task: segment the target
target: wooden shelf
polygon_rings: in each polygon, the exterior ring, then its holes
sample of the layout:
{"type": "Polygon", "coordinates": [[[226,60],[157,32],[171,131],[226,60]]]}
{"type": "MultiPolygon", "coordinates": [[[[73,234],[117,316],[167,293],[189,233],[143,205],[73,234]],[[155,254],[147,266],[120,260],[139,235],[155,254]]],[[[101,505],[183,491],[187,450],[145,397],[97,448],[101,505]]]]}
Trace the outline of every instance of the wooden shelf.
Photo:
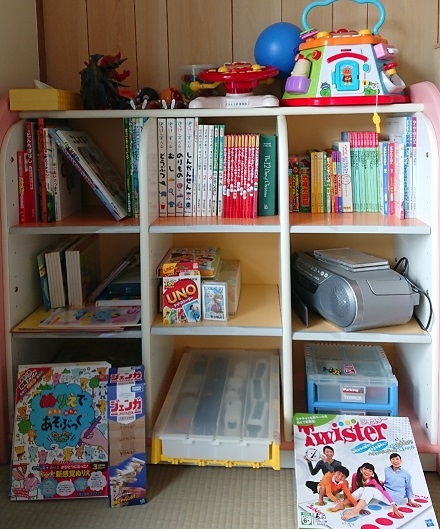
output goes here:
{"type": "Polygon", "coordinates": [[[151,331],[152,335],[215,335],[230,336],[236,335],[259,336],[282,336],[279,296],[277,285],[256,285],[242,284],[240,298],[237,313],[229,316],[228,322],[221,322],[203,321],[197,324],[179,325],[163,325],[161,313],[156,316],[151,331]]]}
{"type": "Polygon", "coordinates": [[[428,225],[417,219],[410,219],[400,220],[394,216],[386,216],[379,213],[344,213],[340,214],[310,213],[292,213],[289,215],[290,221],[290,232],[295,234],[304,233],[317,233],[322,234],[339,232],[343,233],[390,234],[407,234],[421,235],[430,234],[431,230],[428,225]]]}
{"type": "Polygon", "coordinates": [[[80,212],[70,216],[60,221],[51,223],[35,222],[11,226],[9,230],[10,234],[45,234],[57,234],[64,235],[68,234],[107,233],[139,233],[139,219],[135,219],[127,218],[117,222],[108,212],[105,207],[98,205],[97,206],[84,209],[80,212]]]}
{"type": "Polygon", "coordinates": [[[411,319],[407,324],[384,327],[352,332],[345,332],[339,327],[323,319],[319,316],[312,312],[309,312],[309,326],[306,328],[303,323],[294,311],[292,314],[292,339],[297,341],[304,340],[310,341],[311,340],[322,341],[335,340],[341,342],[362,342],[385,343],[431,343],[431,337],[429,333],[422,330],[415,319],[411,319]]]}
{"type": "Polygon", "coordinates": [[[279,216],[264,216],[253,219],[237,219],[217,217],[205,217],[163,217],[159,218],[151,224],[149,229],[150,233],[177,233],[200,232],[223,232],[226,230],[232,230],[235,232],[250,232],[254,233],[261,232],[280,232],[280,225],[279,216]]]}

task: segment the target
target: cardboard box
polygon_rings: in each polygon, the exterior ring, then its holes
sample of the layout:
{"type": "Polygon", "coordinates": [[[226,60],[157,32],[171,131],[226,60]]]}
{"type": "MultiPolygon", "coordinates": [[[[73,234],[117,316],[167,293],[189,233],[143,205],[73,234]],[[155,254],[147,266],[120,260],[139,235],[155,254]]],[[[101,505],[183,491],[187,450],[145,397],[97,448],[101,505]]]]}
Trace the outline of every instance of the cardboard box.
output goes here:
{"type": "Polygon", "coordinates": [[[107,412],[107,388],[109,364],[105,362],[70,363],[27,365],[19,365],[16,387],[16,402],[14,420],[10,491],[11,501],[85,498],[108,496],[108,443],[107,412]]]}
{"type": "Polygon", "coordinates": [[[196,323],[201,321],[201,281],[199,269],[177,273],[163,278],[162,289],[163,323],[168,325],[192,323],[196,323]]]}
{"type": "Polygon", "coordinates": [[[30,89],[9,89],[10,111],[36,111],[59,110],[76,110],[81,108],[80,99],[80,95],[71,91],[55,89],[44,89],[34,88],[30,89]]]}
{"type": "Polygon", "coordinates": [[[145,387],[144,366],[111,368],[109,374],[108,399],[109,441],[110,449],[110,464],[109,468],[110,490],[110,507],[122,507],[145,504],[147,502],[146,495],[147,482],[146,477],[146,445],[145,422],[145,387]]]}

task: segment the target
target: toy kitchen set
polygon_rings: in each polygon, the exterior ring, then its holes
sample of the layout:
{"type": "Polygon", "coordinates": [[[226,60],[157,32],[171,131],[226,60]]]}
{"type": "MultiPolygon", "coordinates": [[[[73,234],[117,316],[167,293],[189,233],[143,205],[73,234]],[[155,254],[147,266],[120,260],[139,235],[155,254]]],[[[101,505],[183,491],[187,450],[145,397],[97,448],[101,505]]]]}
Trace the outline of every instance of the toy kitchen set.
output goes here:
{"type": "Polygon", "coordinates": [[[307,22],[307,17],[311,9],[317,6],[326,6],[338,0],[324,0],[311,3],[303,12],[302,21],[303,31],[291,76],[286,80],[285,91],[280,106],[299,106],[308,105],[315,106],[338,105],[379,104],[404,103],[410,100],[403,92],[406,86],[396,71],[396,59],[399,51],[378,33],[385,19],[385,11],[379,0],[354,0],[358,4],[371,3],[378,8],[380,15],[379,20],[372,30],[364,29],[357,31],[342,29],[335,32],[327,31],[319,31],[310,27],[307,22]]]}

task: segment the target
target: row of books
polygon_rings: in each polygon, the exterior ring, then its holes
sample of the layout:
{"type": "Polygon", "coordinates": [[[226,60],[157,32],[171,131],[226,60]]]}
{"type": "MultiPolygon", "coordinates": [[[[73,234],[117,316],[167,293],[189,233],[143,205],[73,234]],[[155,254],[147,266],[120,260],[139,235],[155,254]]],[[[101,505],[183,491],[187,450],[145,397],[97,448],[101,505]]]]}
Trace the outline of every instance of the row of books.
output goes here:
{"type": "Polygon", "coordinates": [[[417,133],[417,117],[409,116],[386,118],[387,139],[381,140],[377,132],[369,131],[345,131],[341,133],[341,138],[332,142],[332,147],[324,150],[312,149],[305,155],[289,155],[288,171],[289,185],[289,211],[295,212],[330,213],[357,212],[379,212],[385,215],[392,215],[402,219],[416,217],[417,133]]]}
{"type": "Polygon", "coordinates": [[[59,221],[81,210],[81,178],[87,182],[117,221],[127,216],[127,197],[125,187],[125,182],[89,135],[83,131],[70,129],[61,120],[49,121],[40,117],[37,121],[30,120],[25,123],[25,149],[17,152],[17,166],[19,209],[19,222],[24,223],[37,221],[48,222],[59,221]]]}
{"type": "Polygon", "coordinates": [[[37,261],[44,305],[45,310],[69,306],[81,306],[85,304],[94,303],[98,306],[140,305],[140,301],[129,303],[118,303],[118,298],[134,295],[140,300],[140,268],[137,249],[132,250],[129,254],[121,259],[106,277],[102,280],[100,265],[100,237],[96,233],[82,236],[66,236],[44,248],[37,256],[37,261]],[[137,281],[133,280],[137,273],[137,281]]]}
{"type": "Polygon", "coordinates": [[[172,117],[157,119],[158,171],[159,216],[218,216],[234,218],[253,218],[259,215],[276,215],[277,152],[275,135],[264,136],[257,133],[235,134],[226,134],[224,124],[200,124],[198,118],[177,118],[172,117]]]}

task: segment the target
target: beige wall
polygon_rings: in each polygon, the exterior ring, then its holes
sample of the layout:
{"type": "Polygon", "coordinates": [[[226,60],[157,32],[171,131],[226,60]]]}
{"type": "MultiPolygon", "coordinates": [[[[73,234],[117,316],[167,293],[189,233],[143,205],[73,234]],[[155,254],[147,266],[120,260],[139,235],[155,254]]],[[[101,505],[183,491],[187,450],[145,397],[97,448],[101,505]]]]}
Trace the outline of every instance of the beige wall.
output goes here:
{"type": "MultiPolygon", "coordinates": [[[[61,88],[79,90],[80,82],[79,73],[90,53],[116,54],[119,50],[127,60],[123,67],[130,69],[131,75],[127,81],[133,90],[149,85],[159,91],[169,86],[179,87],[179,66],[192,63],[212,63],[220,65],[225,62],[240,60],[254,61],[254,45],[261,31],[269,25],[280,20],[293,23],[303,29],[301,20],[304,9],[311,3],[307,0],[253,0],[251,10],[244,0],[167,0],[88,0],[43,0],[44,13],[46,62],[49,83],[61,88]]],[[[438,60],[434,50],[438,37],[438,0],[381,0],[386,12],[385,22],[378,32],[400,50],[398,73],[408,85],[423,80],[436,81],[438,60]],[[420,13],[429,13],[428,18],[420,13]]],[[[316,7],[309,12],[307,23],[322,30],[373,28],[379,18],[378,9],[373,5],[341,0],[325,7],[316,7]]]]}
{"type": "Polygon", "coordinates": [[[2,0],[0,14],[0,63],[1,67],[0,82],[0,96],[4,95],[12,87],[33,87],[33,79],[39,78],[36,13],[34,0],[2,0]]]}

